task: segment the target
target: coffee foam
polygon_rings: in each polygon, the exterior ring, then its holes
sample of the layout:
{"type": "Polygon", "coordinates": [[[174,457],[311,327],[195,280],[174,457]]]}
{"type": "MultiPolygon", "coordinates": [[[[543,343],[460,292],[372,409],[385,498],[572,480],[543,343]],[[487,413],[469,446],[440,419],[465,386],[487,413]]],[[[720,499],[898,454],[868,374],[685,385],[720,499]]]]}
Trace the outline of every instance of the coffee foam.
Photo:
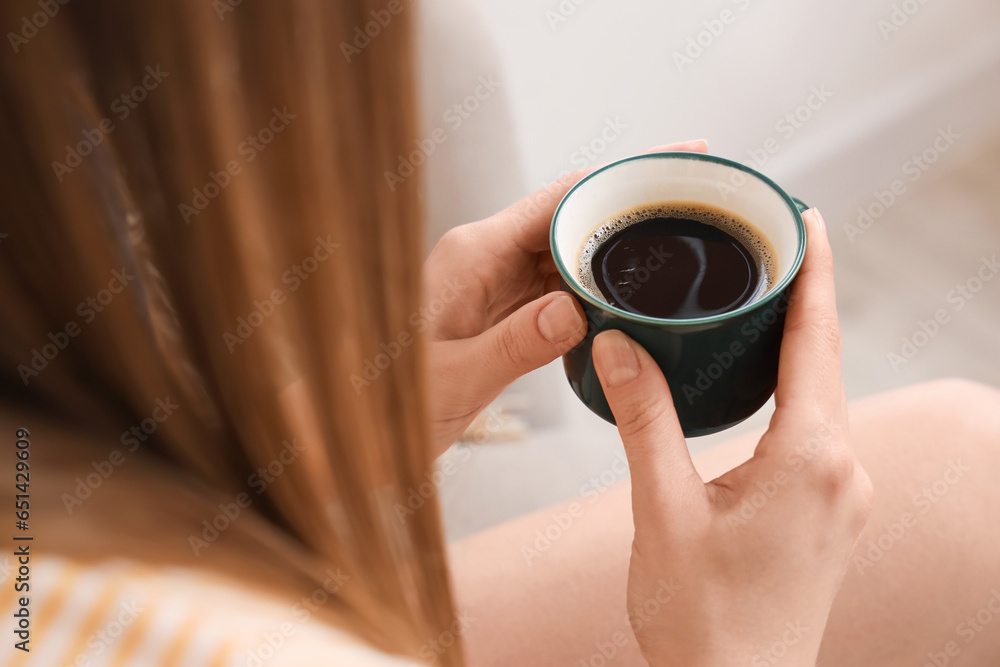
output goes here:
{"type": "Polygon", "coordinates": [[[759,298],[776,283],[778,264],[776,254],[770,242],[756,227],[741,217],[727,210],[710,205],[696,202],[661,202],[637,206],[614,215],[596,226],[584,242],[578,254],[577,279],[586,291],[601,301],[607,303],[605,297],[596,286],[592,270],[592,262],[595,252],[614,234],[637,223],[657,217],[676,217],[701,222],[718,228],[732,236],[746,247],[755,258],[760,274],[765,279],[754,298],[759,298]]]}

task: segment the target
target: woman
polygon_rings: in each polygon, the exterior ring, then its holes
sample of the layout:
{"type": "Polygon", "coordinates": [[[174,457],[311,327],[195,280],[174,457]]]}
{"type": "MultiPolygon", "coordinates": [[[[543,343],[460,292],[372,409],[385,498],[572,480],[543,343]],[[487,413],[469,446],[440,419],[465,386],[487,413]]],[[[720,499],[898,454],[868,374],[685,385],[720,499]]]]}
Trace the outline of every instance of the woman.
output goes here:
{"type": "MultiPolygon", "coordinates": [[[[579,173],[493,217],[448,233],[421,270],[419,173],[386,181],[415,139],[409,8],[396,3],[300,1],[273,3],[218,2],[39,4],[18,0],[2,7],[2,25],[19,27],[3,60],[2,193],[6,208],[2,265],[3,430],[28,482],[4,492],[23,514],[17,584],[0,594],[16,632],[10,664],[248,665],[537,664],[915,664],[927,659],[983,664],[1000,655],[997,628],[981,624],[970,643],[953,627],[988,602],[1000,546],[989,526],[1000,497],[989,477],[999,465],[996,391],[961,383],[937,385],[870,400],[853,411],[848,433],[829,247],[819,212],[806,215],[810,245],[789,312],[774,419],[759,443],[743,441],[694,464],[677,427],[667,386],[647,354],[620,334],[602,334],[593,353],[629,457],[633,485],[608,493],[540,562],[525,568],[517,550],[547,518],[533,516],[473,538],[446,554],[434,494],[412,513],[398,514],[439,455],[510,380],[567,352],[585,334],[579,308],[555,291],[546,237],[552,209],[579,173]],[[950,469],[961,478],[922,516],[910,496],[950,469]],[[778,488],[756,512],[733,525],[743,500],[770,484],[778,488]],[[872,486],[859,458],[876,483],[875,519],[866,530],[872,486]],[[356,28],[375,20],[379,34],[362,41],[356,28]]],[[[696,141],[674,149],[706,150],[696,141]]]]}

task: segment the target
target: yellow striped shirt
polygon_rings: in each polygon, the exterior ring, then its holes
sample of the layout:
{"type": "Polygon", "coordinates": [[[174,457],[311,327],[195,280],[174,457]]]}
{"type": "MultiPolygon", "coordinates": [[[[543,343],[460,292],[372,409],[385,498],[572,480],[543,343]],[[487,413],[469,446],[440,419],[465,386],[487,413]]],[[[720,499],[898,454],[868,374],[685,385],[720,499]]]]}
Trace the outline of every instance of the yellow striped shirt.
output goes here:
{"type": "MultiPolygon", "coordinates": [[[[10,631],[5,632],[7,645],[0,653],[0,665],[14,667],[272,667],[318,665],[352,665],[378,667],[400,667],[414,663],[394,659],[357,644],[346,635],[316,623],[305,623],[277,604],[225,584],[198,571],[175,568],[152,568],[123,560],[84,565],[61,557],[32,556],[30,579],[30,652],[13,649],[10,631]]],[[[15,558],[0,559],[0,616],[10,621],[19,605],[13,582],[18,570],[15,558]]]]}

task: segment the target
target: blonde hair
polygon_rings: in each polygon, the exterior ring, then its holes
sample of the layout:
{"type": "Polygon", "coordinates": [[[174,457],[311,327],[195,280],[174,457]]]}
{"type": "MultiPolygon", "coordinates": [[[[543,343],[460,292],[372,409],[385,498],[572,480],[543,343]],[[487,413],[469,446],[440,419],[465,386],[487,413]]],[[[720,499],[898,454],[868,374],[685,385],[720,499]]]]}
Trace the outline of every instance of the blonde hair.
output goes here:
{"type": "MultiPolygon", "coordinates": [[[[256,497],[248,511],[261,520],[260,542],[295,572],[304,592],[319,585],[333,566],[350,580],[323,609],[324,618],[388,651],[414,655],[455,622],[436,498],[404,522],[391,513],[432,467],[422,341],[395,360],[371,386],[356,390],[351,381],[383,341],[394,340],[418,307],[422,232],[417,175],[388,189],[383,176],[416,137],[410,5],[358,48],[357,31],[385,9],[385,2],[300,0],[278,2],[106,0],[62,5],[37,30],[22,29],[3,57],[0,147],[5,167],[0,189],[5,206],[0,283],[2,390],[7,400],[17,399],[93,433],[109,423],[137,423],[166,395],[182,406],[142,446],[205,483],[211,503],[247,491],[247,481],[295,438],[303,453],[256,497]]],[[[0,8],[3,25],[17,30],[39,10],[38,2],[15,0],[0,8]]],[[[437,658],[443,665],[461,665],[460,641],[437,658]]]]}

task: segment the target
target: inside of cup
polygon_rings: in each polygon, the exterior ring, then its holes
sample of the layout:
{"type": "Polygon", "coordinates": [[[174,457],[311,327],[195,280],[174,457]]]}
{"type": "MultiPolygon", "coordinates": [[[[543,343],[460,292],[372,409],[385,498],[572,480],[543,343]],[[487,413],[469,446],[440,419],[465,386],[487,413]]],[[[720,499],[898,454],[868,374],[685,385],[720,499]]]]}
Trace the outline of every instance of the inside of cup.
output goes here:
{"type": "Polygon", "coordinates": [[[711,156],[684,153],[641,156],[612,165],[592,175],[573,190],[562,203],[554,221],[553,241],[555,251],[578,288],[600,298],[581,284],[582,269],[589,272],[589,267],[581,267],[580,260],[584,245],[605,222],[621,213],[641,206],[669,202],[690,202],[710,205],[730,212],[748,221],[766,236],[774,251],[773,279],[768,291],[783,283],[794,266],[800,243],[796,213],[783,195],[765,180],[711,156]]]}

